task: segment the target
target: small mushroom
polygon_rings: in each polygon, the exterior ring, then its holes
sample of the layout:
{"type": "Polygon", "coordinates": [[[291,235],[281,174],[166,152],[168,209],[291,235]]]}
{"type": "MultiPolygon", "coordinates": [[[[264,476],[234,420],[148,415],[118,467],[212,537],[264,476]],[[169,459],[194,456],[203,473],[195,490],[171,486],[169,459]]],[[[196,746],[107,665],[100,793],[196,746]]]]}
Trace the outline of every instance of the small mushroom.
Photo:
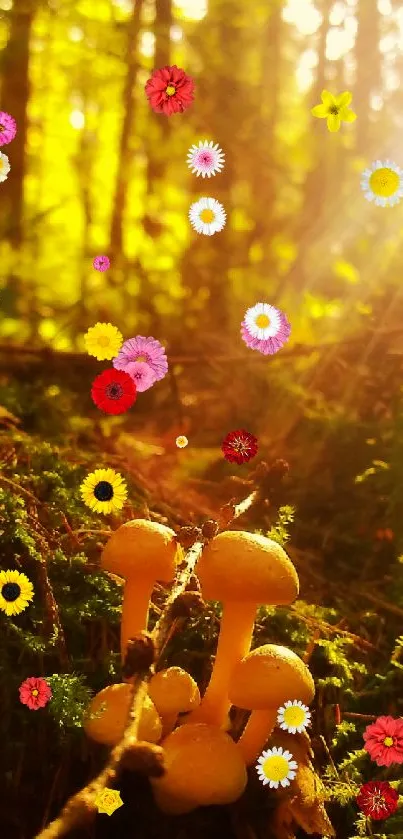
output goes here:
{"type": "Polygon", "coordinates": [[[125,523],[114,532],[104,547],[101,558],[101,568],[126,580],[122,609],[121,634],[121,647],[122,661],[124,661],[128,640],[147,628],[148,613],[152,592],[156,581],[170,582],[175,578],[176,566],[182,556],[182,550],[177,542],[175,532],[161,524],[145,520],[137,519],[125,523]]]}
{"type": "Polygon", "coordinates": [[[160,808],[167,812],[183,813],[200,806],[227,804],[236,801],[242,794],[246,786],[247,778],[245,763],[237,746],[228,734],[213,726],[200,724],[186,724],[174,730],[162,743],[165,756],[165,774],[158,779],[150,778],[155,798],[160,808]]]}
{"type": "Polygon", "coordinates": [[[298,595],[299,585],[297,573],[287,554],[279,544],[263,536],[241,531],[229,531],[217,535],[205,548],[196,567],[204,598],[222,601],[223,610],[215,662],[211,678],[199,708],[189,716],[189,722],[201,721],[220,726],[225,725],[230,704],[228,698],[228,682],[233,668],[246,654],[250,648],[257,606],[262,604],[285,605],[294,601],[298,595]]]}
{"type": "Polygon", "coordinates": [[[158,672],[151,677],[148,687],[148,693],[162,719],[163,725],[163,737],[167,736],[174,728],[179,714],[189,712],[200,704],[200,693],[196,682],[186,671],[179,667],[174,666],[158,672]]]}
{"type": "MultiPolygon", "coordinates": [[[[88,707],[83,726],[88,737],[97,742],[110,746],[116,745],[121,739],[127,725],[131,698],[131,684],[122,683],[108,686],[97,693],[88,707]]],[[[138,739],[152,743],[158,743],[162,735],[162,722],[152,701],[147,695],[144,701],[137,735],[138,739]]]]}
{"type": "Polygon", "coordinates": [[[278,709],[288,700],[298,700],[308,705],[312,702],[315,692],[315,685],[309,669],[295,653],[282,646],[267,644],[255,649],[243,658],[233,669],[229,685],[229,698],[234,706],[252,711],[243,733],[237,744],[248,767],[257,759],[276,724],[278,709]]]}

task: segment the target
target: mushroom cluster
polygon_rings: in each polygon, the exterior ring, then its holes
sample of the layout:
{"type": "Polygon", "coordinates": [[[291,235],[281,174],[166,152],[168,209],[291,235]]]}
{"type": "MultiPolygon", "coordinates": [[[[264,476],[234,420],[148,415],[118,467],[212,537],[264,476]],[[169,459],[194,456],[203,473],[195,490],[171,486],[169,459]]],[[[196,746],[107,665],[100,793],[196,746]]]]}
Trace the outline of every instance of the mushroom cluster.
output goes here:
{"type": "MultiPolygon", "coordinates": [[[[188,812],[200,806],[232,803],[242,795],[247,783],[247,768],[255,762],[276,727],[280,706],[285,703],[311,703],[314,696],[314,683],[308,668],[298,656],[285,647],[269,644],[250,650],[257,607],[264,605],[289,605],[297,598],[299,590],[298,575],[289,557],[279,544],[261,535],[240,531],[228,531],[216,535],[204,549],[196,567],[203,597],[222,603],[222,615],[216,655],[210,682],[201,700],[197,683],[180,667],[171,667],[152,674],[148,684],[148,694],[139,723],[138,739],[160,744],[164,750],[165,770],[163,776],[150,778],[156,803],[163,812],[179,814],[188,812]],[[237,742],[228,734],[230,706],[250,712],[246,727],[237,742]]],[[[182,550],[173,531],[163,525],[135,519],[123,525],[114,532],[103,550],[101,565],[107,571],[125,579],[121,628],[121,654],[123,663],[130,638],[147,629],[148,611],[154,585],[158,580],[167,583],[174,581],[177,565],[182,559],[182,550]]],[[[127,723],[130,707],[131,688],[128,682],[107,686],[95,696],[89,707],[84,727],[89,738],[112,747],[121,739],[127,723]]]]}

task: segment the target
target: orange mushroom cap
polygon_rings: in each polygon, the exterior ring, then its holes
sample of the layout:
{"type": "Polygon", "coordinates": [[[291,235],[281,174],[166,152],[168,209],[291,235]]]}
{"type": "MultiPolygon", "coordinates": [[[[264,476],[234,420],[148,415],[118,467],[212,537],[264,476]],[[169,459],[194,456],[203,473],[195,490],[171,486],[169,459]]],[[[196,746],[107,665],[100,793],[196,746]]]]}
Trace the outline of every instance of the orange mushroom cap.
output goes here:
{"type": "Polygon", "coordinates": [[[196,682],[186,671],[179,667],[171,667],[154,674],[148,683],[148,693],[163,721],[163,736],[168,735],[174,726],[179,713],[188,713],[200,704],[200,693],[196,682]]]}
{"type": "Polygon", "coordinates": [[[227,695],[228,681],[233,667],[249,650],[252,638],[256,607],[261,604],[283,605],[293,602],[298,595],[299,589],[298,575],[291,561],[282,547],[277,543],[263,536],[242,531],[229,531],[217,535],[205,548],[196,567],[203,597],[223,602],[223,610],[215,664],[210,682],[199,708],[190,717],[191,721],[203,721],[224,726],[230,704],[227,695]]]}
{"type": "MultiPolygon", "coordinates": [[[[122,683],[108,686],[100,691],[92,700],[87,710],[83,726],[88,737],[97,742],[110,746],[116,745],[121,739],[127,725],[131,698],[131,684],[122,683]]],[[[151,743],[158,743],[162,735],[162,722],[152,701],[147,695],[144,700],[137,736],[139,740],[147,741],[151,743]]]]}

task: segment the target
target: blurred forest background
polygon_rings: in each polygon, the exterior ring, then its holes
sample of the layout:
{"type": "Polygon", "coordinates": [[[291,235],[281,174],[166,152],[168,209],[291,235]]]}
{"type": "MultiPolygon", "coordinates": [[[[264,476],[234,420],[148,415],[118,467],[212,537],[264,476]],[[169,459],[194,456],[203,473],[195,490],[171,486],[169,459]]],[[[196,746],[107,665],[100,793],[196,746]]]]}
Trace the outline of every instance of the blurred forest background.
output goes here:
{"type": "MultiPolygon", "coordinates": [[[[118,632],[121,591],[95,571],[106,520],[86,512],[77,494],[80,481],[93,467],[116,467],[129,483],[130,499],[123,518],[155,512],[173,527],[215,515],[220,505],[247,495],[249,468],[228,465],[219,448],[228,431],[243,427],[257,436],[260,450],[253,464],[282,457],[291,465],[286,492],[280,493],[266,519],[249,519],[239,525],[269,531],[282,504],[296,507],[290,552],[299,572],[303,602],[258,632],[258,640],[289,644],[300,654],[310,645],[312,670],[319,686],[318,733],[335,732],[327,707],[344,700],[351,713],[398,713],[402,708],[402,637],[396,644],[403,618],[403,330],[403,204],[385,209],[368,204],[360,188],[361,173],[373,160],[389,158],[403,168],[403,8],[398,0],[69,0],[0,0],[0,108],[16,118],[19,133],[5,151],[12,167],[7,181],[0,185],[0,492],[2,567],[9,567],[10,556],[23,556],[34,580],[39,559],[49,551],[49,573],[60,614],[46,624],[39,604],[0,633],[0,693],[2,741],[12,731],[12,740],[2,756],[8,773],[0,804],[15,803],[4,829],[6,839],[28,839],[94,771],[70,733],[80,724],[69,697],[84,708],[89,694],[119,677],[118,632]],[[170,367],[167,377],[138,398],[133,410],[121,417],[104,417],[91,403],[90,382],[104,368],[84,352],[83,334],[99,320],[114,323],[126,339],[138,334],[155,336],[166,348],[170,367]],[[272,359],[252,351],[241,342],[240,325],[247,308],[262,300],[285,311],[292,325],[291,341],[272,359]],[[195,103],[183,114],[168,118],[151,112],[143,88],[153,69],[175,63],[196,79],[195,103]],[[60,701],[59,742],[49,723],[15,706],[19,682],[33,673],[59,673],[66,707],[60,701]],[[357,121],[332,135],[310,112],[325,88],[336,94],[350,89],[357,121]],[[205,194],[221,200],[229,217],[224,231],[210,238],[192,232],[187,216],[190,203],[205,194]],[[218,143],[225,155],[225,170],[207,182],[192,175],[185,162],[190,145],[205,139],[218,143]],[[112,267],[104,274],[91,265],[96,254],[108,254],[112,267]],[[178,433],[190,438],[187,449],[175,448],[178,433]],[[43,754],[40,772],[29,755],[43,754]]],[[[362,734],[350,720],[335,734],[333,759],[350,766],[346,751],[356,749],[362,763],[362,734]]],[[[203,639],[191,635],[186,652],[170,660],[198,671],[197,649],[213,653],[215,634],[203,639]]],[[[353,836],[356,811],[350,805],[335,816],[339,837],[353,836]]],[[[389,835],[403,836],[402,819],[389,835]]],[[[282,512],[287,527],[293,515],[282,512]]],[[[108,516],[107,527],[121,522],[108,516]]]]}

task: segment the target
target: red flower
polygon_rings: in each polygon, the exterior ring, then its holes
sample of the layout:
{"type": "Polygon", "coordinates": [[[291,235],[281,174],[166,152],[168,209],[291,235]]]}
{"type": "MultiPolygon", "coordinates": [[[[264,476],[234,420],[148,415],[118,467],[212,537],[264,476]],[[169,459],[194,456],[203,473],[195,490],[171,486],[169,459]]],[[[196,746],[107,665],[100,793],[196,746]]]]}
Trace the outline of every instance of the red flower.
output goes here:
{"type": "Polygon", "coordinates": [[[19,686],[20,699],[21,703],[27,705],[30,710],[37,710],[46,706],[52,696],[52,691],[46,680],[40,677],[29,677],[19,686]]]}
{"type": "Polygon", "coordinates": [[[156,113],[163,113],[169,116],[175,113],[184,112],[191,104],[193,100],[194,86],[194,80],[182,70],[175,65],[165,67],[153,71],[152,77],[148,80],[145,86],[145,91],[152,108],[156,113]]]}
{"type": "Polygon", "coordinates": [[[385,819],[396,811],[398,805],[399,793],[386,781],[371,781],[361,786],[357,799],[358,805],[365,815],[377,820],[385,819]]]}
{"type": "Polygon", "coordinates": [[[225,458],[230,462],[241,464],[248,461],[256,455],[258,448],[258,443],[257,438],[242,428],[228,433],[223,442],[221,447],[225,458]]]}
{"type": "Polygon", "coordinates": [[[403,763],[403,718],[397,719],[390,716],[380,716],[375,722],[367,727],[363,735],[365,743],[364,747],[368,752],[372,760],[379,766],[389,766],[395,763],[403,763]]]}
{"type": "Polygon", "coordinates": [[[96,406],[106,413],[117,415],[125,412],[133,405],[137,397],[137,391],[135,383],[128,373],[124,371],[111,368],[106,370],[95,378],[92,385],[91,395],[96,406]]]}

